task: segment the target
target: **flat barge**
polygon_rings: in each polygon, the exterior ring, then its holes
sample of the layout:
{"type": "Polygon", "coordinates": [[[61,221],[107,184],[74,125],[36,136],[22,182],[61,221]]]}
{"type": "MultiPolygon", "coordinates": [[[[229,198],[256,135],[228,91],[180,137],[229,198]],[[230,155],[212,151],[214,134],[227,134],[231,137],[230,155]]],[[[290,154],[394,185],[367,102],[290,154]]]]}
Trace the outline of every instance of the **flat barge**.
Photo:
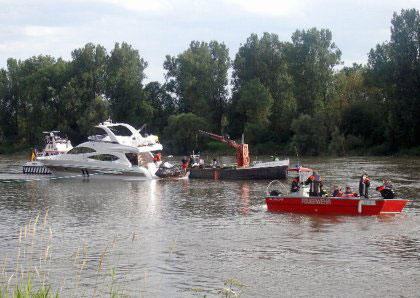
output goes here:
{"type": "Polygon", "coordinates": [[[257,180],[268,179],[272,180],[277,179],[286,179],[287,175],[287,170],[289,166],[289,161],[287,158],[286,160],[276,161],[272,162],[260,163],[254,166],[237,168],[238,167],[210,168],[191,168],[190,171],[189,178],[195,179],[234,180],[257,180]]]}

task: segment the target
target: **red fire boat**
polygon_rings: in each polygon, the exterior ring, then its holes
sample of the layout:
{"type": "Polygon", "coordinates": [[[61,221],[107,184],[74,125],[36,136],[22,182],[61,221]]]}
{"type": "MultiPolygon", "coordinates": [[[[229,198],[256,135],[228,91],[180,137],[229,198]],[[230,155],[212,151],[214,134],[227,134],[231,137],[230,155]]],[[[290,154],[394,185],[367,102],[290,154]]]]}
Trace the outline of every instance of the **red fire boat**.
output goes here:
{"type": "Polygon", "coordinates": [[[282,184],[278,181],[272,181],[267,188],[267,195],[265,199],[268,211],[275,212],[330,215],[375,215],[400,213],[408,201],[403,199],[366,198],[362,197],[309,197],[309,190],[302,182],[306,180],[312,173],[312,169],[297,167],[288,170],[291,177],[298,177],[301,182],[299,190],[296,192],[291,192],[282,184]],[[277,187],[274,188],[275,182],[278,182],[277,187]]]}

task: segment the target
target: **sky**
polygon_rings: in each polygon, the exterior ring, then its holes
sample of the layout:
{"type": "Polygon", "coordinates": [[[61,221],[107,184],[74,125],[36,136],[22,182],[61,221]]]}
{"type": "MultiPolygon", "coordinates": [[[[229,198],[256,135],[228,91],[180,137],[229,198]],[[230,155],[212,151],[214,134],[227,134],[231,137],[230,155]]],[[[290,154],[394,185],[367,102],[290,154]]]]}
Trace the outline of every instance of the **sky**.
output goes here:
{"type": "Polygon", "coordinates": [[[103,45],[109,53],[117,42],[126,42],[132,45],[148,63],[146,82],[153,81],[165,82],[163,64],[166,55],[176,56],[186,50],[192,40],[205,41],[217,40],[226,44],[233,60],[238,49],[253,32],[260,35],[264,32],[277,33],[281,41],[290,41],[292,33],[297,30],[308,29],[314,27],[331,29],[335,43],[342,52],[342,60],[345,66],[354,63],[366,63],[369,50],[377,44],[389,40],[392,15],[402,9],[415,8],[420,10],[420,0],[354,0],[350,1],[334,0],[212,0],[66,0],[0,0],[0,68],[5,68],[8,58],[24,59],[41,54],[70,60],[72,51],[90,42],[103,45]]]}

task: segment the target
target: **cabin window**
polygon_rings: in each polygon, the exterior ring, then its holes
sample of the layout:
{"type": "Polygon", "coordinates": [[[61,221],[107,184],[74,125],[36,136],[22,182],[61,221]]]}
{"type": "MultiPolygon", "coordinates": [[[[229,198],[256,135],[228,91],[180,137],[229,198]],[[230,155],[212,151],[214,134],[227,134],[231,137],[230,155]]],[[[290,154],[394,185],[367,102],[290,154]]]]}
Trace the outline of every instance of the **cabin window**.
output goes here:
{"type": "Polygon", "coordinates": [[[115,135],[120,136],[131,136],[132,134],[132,133],[127,127],[120,125],[116,125],[118,126],[108,126],[108,127],[115,135]]]}
{"type": "Polygon", "coordinates": [[[94,127],[90,132],[89,135],[88,140],[95,141],[100,141],[106,137],[108,136],[108,135],[104,129],[98,127],[94,127]]]}
{"type": "Polygon", "coordinates": [[[134,166],[138,166],[138,158],[137,154],[133,153],[127,153],[125,154],[127,158],[133,167],[134,166]]]}
{"type": "Polygon", "coordinates": [[[98,155],[90,156],[88,158],[97,160],[102,161],[114,161],[119,159],[119,158],[113,155],[109,154],[102,154],[98,155]]]}
{"type": "Polygon", "coordinates": [[[93,149],[88,147],[76,147],[72,148],[70,151],[66,152],[69,154],[79,154],[92,153],[97,152],[93,149]]]}

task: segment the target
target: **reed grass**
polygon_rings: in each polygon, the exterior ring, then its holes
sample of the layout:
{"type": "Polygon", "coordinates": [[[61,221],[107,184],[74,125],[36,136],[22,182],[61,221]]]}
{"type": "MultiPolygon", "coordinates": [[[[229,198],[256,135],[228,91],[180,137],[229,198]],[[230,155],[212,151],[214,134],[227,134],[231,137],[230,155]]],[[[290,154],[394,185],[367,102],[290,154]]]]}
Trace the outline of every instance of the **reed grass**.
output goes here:
{"type": "MultiPolygon", "coordinates": [[[[53,229],[48,223],[48,209],[44,215],[38,214],[20,227],[17,237],[16,253],[14,259],[9,259],[4,255],[0,269],[0,298],[24,298],[28,297],[43,298],[59,297],[62,290],[66,286],[69,281],[65,280],[55,293],[49,285],[49,276],[54,248],[52,243],[53,237],[53,229]],[[7,266],[8,261],[13,264],[12,268],[7,266]]],[[[107,255],[112,252],[117,240],[116,234],[114,235],[111,242],[107,245],[99,258],[96,270],[96,281],[93,293],[93,297],[98,297],[97,293],[100,286],[105,282],[107,286],[101,291],[104,292],[106,287],[109,297],[123,297],[123,293],[116,285],[116,271],[114,267],[109,271],[108,276],[104,276],[103,272],[107,255]]],[[[88,264],[87,246],[84,242],[82,247],[77,247],[74,253],[70,256],[71,264],[75,270],[75,291],[74,296],[80,296],[79,289],[83,273],[88,264]]],[[[132,243],[134,240],[134,234],[129,236],[132,243]]]]}
{"type": "MultiPolygon", "coordinates": [[[[48,209],[43,215],[38,214],[20,227],[17,237],[16,253],[13,259],[4,255],[0,269],[0,298],[59,298],[65,288],[70,289],[71,297],[90,296],[88,292],[81,292],[80,287],[84,274],[91,274],[92,271],[86,272],[86,268],[95,268],[94,273],[95,283],[92,288],[91,297],[103,297],[105,292],[111,298],[128,297],[118,285],[117,271],[111,262],[116,245],[120,242],[130,245],[135,249],[135,243],[138,238],[135,232],[131,232],[125,237],[119,237],[115,233],[96,259],[89,256],[87,244],[83,242],[81,246],[76,247],[67,259],[71,268],[74,272],[73,276],[69,274],[53,289],[50,284],[50,273],[53,266],[53,257],[55,249],[53,243],[54,233],[53,228],[48,221],[48,209]],[[8,267],[8,263],[13,264],[8,267]]],[[[224,286],[220,289],[219,294],[224,297],[239,297],[245,285],[235,279],[229,279],[224,282],[224,286]]],[[[192,288],[190,293],[196,296],[206,297],[212,290],[199,288],[192,288]]],[[[172,257],[177,247],[177,241],[174,239],[168,251],[168,258],[172,257]]],[[[144,270],[144,288],[147,288],[148,274],[147,268],[144,270]]],[[[138,296],[143,297],[145,292],[138,290],[138,296]]],[[[70,295],[66,291],[66,296],[70,295]]]]}
{"type": "Polygon", "coordinates": [[[247,286],[237,279],[231,278],[230,278],[231,279],[227,279],[224,283],[225,287],[224,287],[220,290],[220,294],[226,298],[239,297],[242,292],[242,289],[246,287],[247,286]]]}

